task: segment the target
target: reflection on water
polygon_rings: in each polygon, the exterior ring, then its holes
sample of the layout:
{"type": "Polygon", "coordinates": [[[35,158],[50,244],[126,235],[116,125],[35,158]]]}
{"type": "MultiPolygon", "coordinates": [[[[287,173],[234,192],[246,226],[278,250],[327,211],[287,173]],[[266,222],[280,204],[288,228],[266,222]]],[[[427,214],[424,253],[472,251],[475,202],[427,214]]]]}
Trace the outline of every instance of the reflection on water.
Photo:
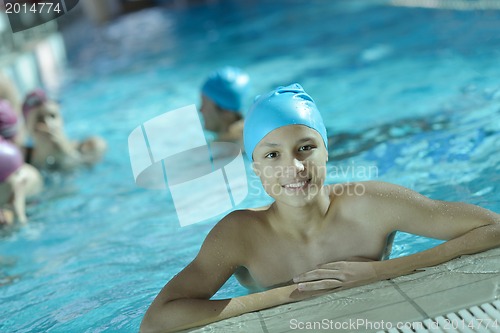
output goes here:
{"type": "Polygon", "coordinates": [[[12,267],[16,264],[17,259],[14,257],[8,257],[0,256],[0,287],[13,283],[22,277],[21,275],[10,275],[4,271],[4,269],[12,267]]]}
{"type": "Polygon", "coordinates": [[[386,123],[368,128],[360,132],[344,132],[336,133],[329,131],[330,135],[328,139],[329,151],[329,157],[335,161],[341,160],[358,155],[373,148],[381,143],[397,139],[401,139],[423,133],[433,131],[443,130],[449,127],[450,121],[443,115],[435,115],[426,117],[410,119],[401,119],[390,123],[386,123]]]}

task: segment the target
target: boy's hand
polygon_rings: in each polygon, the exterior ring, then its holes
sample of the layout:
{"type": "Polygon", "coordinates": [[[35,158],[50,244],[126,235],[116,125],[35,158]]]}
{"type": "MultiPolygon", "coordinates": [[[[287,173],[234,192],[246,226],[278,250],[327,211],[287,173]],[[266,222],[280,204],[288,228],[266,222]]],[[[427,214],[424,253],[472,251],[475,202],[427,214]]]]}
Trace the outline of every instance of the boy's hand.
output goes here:
{"type": "Polygon", "coordinates": [[[318,268],[301,274],[293,279],[294,283],[298,283],[298,291],[304,291],[342,289],[349,288],[373,282],[380,280],[375,270],[374,265],[375,262],[360,262],[341,261],[319,265],[318,268]]]}

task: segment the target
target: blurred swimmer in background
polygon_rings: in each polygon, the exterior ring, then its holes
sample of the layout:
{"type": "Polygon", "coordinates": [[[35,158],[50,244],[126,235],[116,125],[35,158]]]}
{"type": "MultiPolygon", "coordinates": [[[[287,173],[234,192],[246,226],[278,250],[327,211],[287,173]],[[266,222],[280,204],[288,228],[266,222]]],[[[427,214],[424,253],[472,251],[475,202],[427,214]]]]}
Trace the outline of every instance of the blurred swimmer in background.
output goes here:
{"type": "Polygon", "coordinates": [[[13,136],[10,140],[20,147],[23,145],[27,137],[26,129],[25,128],[21,114],[21,104],[18,90],[12,81],[7,77],[0,72],[0,100],[3,100],[7,101],[14,112],[16,116],[17,121],[16,126],[17,126],[15,138],[13,136]]]}
{"type": "Polygon", "coordinates": [[[201,100],[202,98],[201,112],[204,118],[204,125],[207,130],[215,132],[217,136],[216,140],[242,143],[243,125],[244,124],[242,110],[245,99],[248,93],[249,83],[249,76],[239,68],[226,66],[211,73],[204,83],[201,89],[201,100]]]}
{"type": "Polygon", "coordinates": [[[43,187],[43,180],[38,170],[34,167],[24,162],[21,152],[17,146],[1,137],[0,138],[0,225],[11,224],[17,221],[21,223],[26,223],[27,219],[25,211],[26,199],[40,193],[43,187]]]}
{"type": "Polygon", "coordinates": [[[43,184],[43,179],[39,171],[34,167],[24,162],[20,148],[15,144],[20,126],[17,115],[9,101],[5,99],[0,99],[0,225],[5,224],[11,224],[16,220],[22,223],[27,221],[25,210],[26,198],[30,197],[37,194],[42,190],[43,184]]]}
{"type": "Polygon", "coordinates": [[[74,142],[69,140],[64,131],[64,122],[59,110],[59,105],[49,99],[44,91],[40,89],[36,89],[27,95],[23,104],[22,108],[27,130],[33,141],[33,147],[29,147],[26,152],[26,161],[39,168],[55,170],[69,170],[82,165],[92,165],[98,162],[102,158],[107,146],[106,142],[100,137],[94,136],[88,138],[80,142],[74,142]]]}
{"type": "Polygon", "coordinates": [[[16,144],[17,140],[16,140],[19,130],[19,118],[16,113],[9,100],[0,98],[0,136],[4,139],[16,144]]]}

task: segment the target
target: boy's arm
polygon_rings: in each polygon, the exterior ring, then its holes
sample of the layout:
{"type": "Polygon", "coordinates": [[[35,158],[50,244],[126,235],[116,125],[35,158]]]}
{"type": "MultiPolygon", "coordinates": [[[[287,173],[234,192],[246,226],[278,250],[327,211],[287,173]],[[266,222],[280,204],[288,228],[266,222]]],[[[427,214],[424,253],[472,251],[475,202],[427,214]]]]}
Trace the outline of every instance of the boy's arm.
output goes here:
{"type": "Polygon", "coordinates": [[[336,262],[323,265],[313,270],[300,275],[293,281],[300,282],[299,290],[316,290],[336,288],[347,288],[380,280],[387,279],[411,273],[420,268],[434,266],[466,254],[472,254],[500,246],[500,215],[486,209],[470,204],[432,200],[411,190],[396,185],[379,182],[362,183],[365,187],[365,194],[361,197],[355,198],[347,205],[354,204],[347,209],[352,211],[356,218],[375,224],[389,232],[396,230],[448,241],[426,251],[403,257],[383,261],[363,263],[359,262],[336,262]]]}
{"type": "Polygon", "coordinates": [[[229,299],[219,300],[200,299],[190,298],[182,298],[167,302],[161,305],[151,306],[144,318],[140,328],[141,333],[158,332],[172,332],[204,325],[243,314],[268,308],[279,305],[298,301],[321,293],[299,293],[297,289],[297,285],[290,285],[257,293],[229,299]]]}
{"type": "Polygon", "coordinates": [[[231,214],[216,225],[206,238],[198,255],[190,264],[170,281],[161,291],[145,314],[140,329],[142,333],[151,332],[170,332],[203,325],[250,312],[310,297],[318,293],[297,293],[296,284],[262,292],[224,300],[209,300],[243,262],[245,243],[240,236],[241,221],[230,221],[239,214],[236,212],[231,214]]]}
{"type": "Polygon", "coordinates": [[[410,273],[419,268],[433,266],[445,262],[463,255],[476,253],[500,246],[500,215],[494,212],[474,205],[458,202],[448,202],[430,199],[411,190],[395,185],[384,183],[373,183],[375,195],[389,194],[388,199],[384,200],[384,211],[379,218],[386,219],[392,222],[394,229],[401,231],[433,238],[446,240],[446,242],[428,250],[408,256],[376,263],[375,268],[380,278],[389,278],[410,273]]]}
{"type": "Polygon", "coordinates": [[[478,227],[464,234],[428,250],[407,256],[379,262],[374,265],[379,279],[386,279],[411,273],[420,268],[434,266],[458,257],[462,255],[477,253],[500,246],[500,225],[497,223],[478,227]]]}

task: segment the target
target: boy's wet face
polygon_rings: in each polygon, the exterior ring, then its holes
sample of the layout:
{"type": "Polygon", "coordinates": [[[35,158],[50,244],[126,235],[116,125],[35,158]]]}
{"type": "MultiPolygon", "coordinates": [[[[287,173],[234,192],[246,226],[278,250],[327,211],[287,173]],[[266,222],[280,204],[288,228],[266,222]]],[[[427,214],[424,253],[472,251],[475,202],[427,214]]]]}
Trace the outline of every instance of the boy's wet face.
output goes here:
{"type": "Polygon", "coordinates": [[[59,111],[59,107],[54,103],[50,102],[47,102],[42,105],[29,112],[26,122],[26,125],[29,133],[35,137],[41,134],[49,132],[52,133],[57,133],[63,131],[63,120],[59,111]]]}
{"type": "Polygon", "coordinates": [[[327,152],[321,136],[318,132],[306,126],[300,125],[291,125],[276,129],[265,136],[256,147],[253,153],[253,169],[260,178],[266,192],[275,199],[295,205],[308,202],[322,190],[326,175],[326,162],[328,158],[327,152]]]}

